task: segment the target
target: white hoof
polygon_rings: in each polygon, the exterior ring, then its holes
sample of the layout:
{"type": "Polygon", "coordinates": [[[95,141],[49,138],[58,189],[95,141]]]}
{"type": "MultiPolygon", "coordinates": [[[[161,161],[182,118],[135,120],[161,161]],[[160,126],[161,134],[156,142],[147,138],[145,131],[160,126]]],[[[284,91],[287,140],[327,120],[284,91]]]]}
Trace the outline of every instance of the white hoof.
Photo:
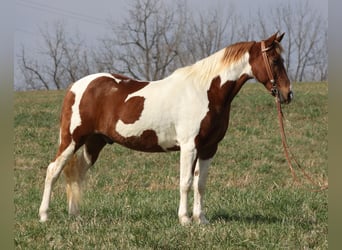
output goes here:
{"type": "Polygon", "coordinates": [[[201,216],[193,216],[193,220],[198,224],[203,225],[209,224],[209,221],[206,219],[204,215],[199,215],[201,216]]]}
{"type": "Polygon", "coordinates": [[[182,216],[180,217],[179,218],[180,223],[182,226],[186,226],[191,224],[191,218],[190,218],[187,216],[182,216]]]}
{"type": "Polygon", "coordinates": [[[47,221],[48,217],[46,212],[41,212],[40,215],[40,220],[39,221],[43,223],[47,221]]]}

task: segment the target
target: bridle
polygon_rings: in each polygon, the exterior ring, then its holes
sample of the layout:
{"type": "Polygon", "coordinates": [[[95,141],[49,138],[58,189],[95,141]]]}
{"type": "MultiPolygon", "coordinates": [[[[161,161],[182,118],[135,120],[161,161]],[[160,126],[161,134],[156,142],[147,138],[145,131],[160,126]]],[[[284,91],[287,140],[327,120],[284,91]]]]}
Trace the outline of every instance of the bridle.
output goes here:
{"type": "Polygon", "coordinates": [[[279,97],[279,93],[280,94],[275,81],[266,52],[272,49],[273,46],[265,47],[265,41],[261,41],[261,50],[268,77],[272,85],[271,90],[271,94],[275,97],[277,106],[279,124],[280,128],[280,132],[283,146],[285,156],[287,160],[293,178],[296,183],[297,181],[297,177],[292,165],[291,158],[296,164],[306,178],[312,184],[320,188],[312,191],[319,191],[327,189],[329,185],[322,185],[314,180],[311,175],[308,174],[298,162],[289,148],[286,137],[285,132],[283,121],[283,114],[279,97]]]}
{"type": "Polygon", "coordinates": [[[275,97],[279,98],[279,93],[276,82],[275,81],[270,65],[266,52],[272,49],[272,46],[270,46],[266,48],[265,45],[265,41],[261,41],[261,50],[264,62],[269,80],[270,81],[272,85],[271,90],[271,94],[275,97]]]}
{"type": "Polygon", "coordinates": [[[261,41],[261,49],[262,55],[266,69],[269,80],[272,84],[271,90],[271,94],[275,97],[275,99],[277,106],[279,124],[280,128],[280,132],[285,156],[287,160],[288,164],[294,180],[296,181],[297,180],[295,172],[293,168],[288,150],[287,142],[284,128],[283,119],[283,114],[279,98],[279,93],[270,65],[266,52],[273,48],[270,46],[266,48],[265,45],[265,41],[261,41]]]}

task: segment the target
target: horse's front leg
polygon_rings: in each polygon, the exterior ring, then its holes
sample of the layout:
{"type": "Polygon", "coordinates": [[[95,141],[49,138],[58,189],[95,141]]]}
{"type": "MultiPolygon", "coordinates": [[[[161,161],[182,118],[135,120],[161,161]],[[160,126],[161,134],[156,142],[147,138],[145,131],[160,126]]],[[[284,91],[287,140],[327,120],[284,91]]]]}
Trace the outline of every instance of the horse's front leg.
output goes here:
{"type": "Polygon", "coordinates": [[[190,223],[192,221],[191,220],[188,215],[188,193],[191,187],[193,179],[193,175],[192,170],[193,165],[196,160],[196,155],[197,153],[195,148],[194,145],[183,145],[185,146],[181,146],[180,161],[180,203],[178,212],[179,220],[182,225],[186,225],[190,223]]]}
{"type": "Polygon", "coordinates": [[[211,162],[211,159],[206,160],[198,159],[196,165],[196,167],[194,173],[194,181],[193,185],[194,191],[194,196],[193,215],[193,219],[200,224],[208,224],[209,222],[205,217],[203,210],[203,200],[208,172],[209,166],[211,162]]]}

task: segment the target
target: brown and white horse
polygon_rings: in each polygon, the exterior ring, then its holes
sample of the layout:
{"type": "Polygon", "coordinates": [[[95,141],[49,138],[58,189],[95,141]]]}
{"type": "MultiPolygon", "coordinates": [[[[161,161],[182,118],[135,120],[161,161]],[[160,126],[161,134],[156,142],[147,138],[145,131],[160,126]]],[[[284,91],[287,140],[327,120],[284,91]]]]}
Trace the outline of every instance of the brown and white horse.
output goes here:
{"type": "Polygon", "coordinates": [[[118,74],[100,73],[86,76],[73,84],[66,93],[61,112],[59,147],[54,161],[48,165],[43,196],[39,212],[41,221],[46,221],[52,187],[63,169],[66,179],[69,214],[78,214],[81,185],[87,170],[95,163],[102,148],[107,144],[116,143],[135,150],[150,152],[164,152],[180,150],[180,202],[178,214],[181,225],[191,223],[188,213],[188,192],[192,184],[194,189],[193,220],[199,223],[207,223],[203,210],[203,199],[209,164],[217,150],[218,144],[223,138],[228,127],[231,102],[246,81],[253,78],[262,83],[281,103],[289,103],[292,98],[291,85],[284,67],[281,55],[282,48],[280,44],[284,34],[280,36],[276,33],[267,39],[259,42],[242,42],[231,45],[190,66],[179,69],[165,79],[149,82],[135,80],[118,74]],[[82,153],[76,153],[82,146],[82,153]]]}

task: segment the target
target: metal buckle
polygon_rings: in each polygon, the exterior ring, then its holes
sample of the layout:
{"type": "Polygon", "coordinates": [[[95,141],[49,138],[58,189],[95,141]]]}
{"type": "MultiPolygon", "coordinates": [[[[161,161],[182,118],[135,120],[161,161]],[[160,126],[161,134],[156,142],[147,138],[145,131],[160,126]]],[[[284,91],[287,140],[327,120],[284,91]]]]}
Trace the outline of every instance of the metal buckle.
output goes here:
{"type": "Polygon", "coordinates": [[[271,83],[272,83],[271,94],[276,97],[277,95],[278,97],[278,89],[274,80],[272,78],[271,83]]]}

